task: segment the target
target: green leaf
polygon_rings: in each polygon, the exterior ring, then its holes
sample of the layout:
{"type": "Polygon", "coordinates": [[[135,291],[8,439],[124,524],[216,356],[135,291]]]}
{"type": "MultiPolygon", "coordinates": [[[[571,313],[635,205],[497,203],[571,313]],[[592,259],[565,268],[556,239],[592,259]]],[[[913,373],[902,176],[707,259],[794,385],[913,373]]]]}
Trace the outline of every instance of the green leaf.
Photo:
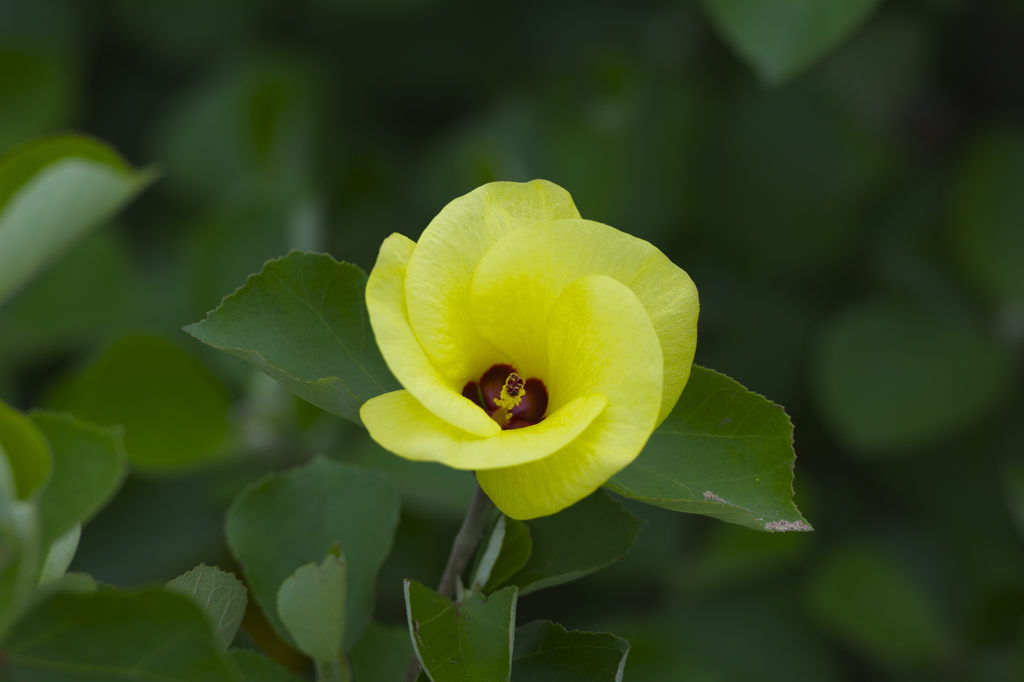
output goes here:
{"type": "Polygon", "coordinates": [[[968,427],[990,413],[1007,390],[1011,371],[1006,353],[967,320],[928,313],[909,306],[879,300],[866,302],[838,313],[821,332],[812,360],[812,384],[823,416],[853,451],[866,455],[884,455],[915,450],[939,442],[968,427]]]}
{"type": "Polygon", "coordinates": [[[368,399],[400,387],[388,370],[378,349],[369,324],[364,295],[367,276],[357,266],[336,261],[328,255],[294,251],[287,256],[267,263],[261,273],[253,276],[204,320],[184,328],[199,340],[248,361],[306,400],[329,412],[359,423],[358,409],[368,399]]]}
{"type": "Polygon", "coordinates": [[[402,682],[409,666],[410,659],[413,654],[408,628],[404,626],[388,627],[372,621],[362,637],[352,650],[350,657],[352,669],[356,682],[402,682]]]}
{"type": "Polygon", "coordinates": [[[316,248],[316,239],[299,238],[300,233],[318,230],[319,224],[307,197],[305,203],[280,183],[268,182],[254,182],[235,187],[196,227],[190,247],[189,278],[195,293],[193,311],[205,312],[218,307],[226,295],[236,290],[251,273],[260,271],[267,262],[307,241],[307,248],[316,248]]]}
{"type": "Polygon", "coordinates": [[[955,247],[950,251],[979,288],[997,301],[1012,299],[1024,304],[1024,230],[1021,226],[1024,212],[1024,135],[1013,128],[989,131],[974,143],[962,165],[954,188],[951,226],[955,247]]]}
{"type": "Polygon", "coordinates": [[[134,469],[155,473],[177,471],[211,457],[222,444],[226,435],[229,399],[222,385],[198,360],[169,342],[151,336],[130,336],[117,341],[92,365],[54,394],[50,406],[103,425],[122,424],[125,428],[124,445],[134,469]]]}
{"type": "Polygon", "coordinates": [[[81,535],[81,525],[78,524],[54,540],[49,546],[41,570],[39,580],[40,585],[52,582],[64,576],[74,557],[78,547],[81,535]]]}
{"type": "Polygon", "coordinates": [[[91,595],[97,592],[98,586],[94,579],[88,574],[79,572],[66,573],[48,582],[41,583],[31,595],[29,610],[33,609],[59,594],[91,595]]]}
{"type": "Polygon", "coordinates": [[[999,477],[1002,484],[1002,489],[1011,518],[1020,534],[1024,537],[1024,461],[1016,460],[1008,460],[1001,468],[999,477]]]}
{"type": "Polygon", "coordinates": [[[93,595],[58,595],[39,607],[22,621],[3,647],[0,674],[4,679],[51,680],[64,682],[126,680],[160,680],[164,682],[234,682],[235,678],[219,655],[206,620],[199,608],[187,598],[159,589],[128,593],[106,588],[93,595]]]}
{"type": "Polygon", "coordinates": [[[54,464],[53,474],[40,499],[40,510],[42,525],[42,542],[45,547],[72,528],[86,522],[108,502],[120,488],[127,473],[127,458],[122,445],[122,428],[104,428],[76,419],[70,415],[35,411],[29,416],[46,436],[53,450],[54,464]]]}
{"type": "Polygon", "coordinates": [[[793,503],[793,469],[795,460],[792,423],[781,407],[747,390],[731,379],[712,370],[693,365],[689,380],[675,408],[653,435],[637,459],[607,482],[605,487],[625,497],[673,510],[707,515],[756,529],[771,531],[811,530],[793,503]]]}
{"type": "Polygon", "coordinates": [[[18,500],[18,493],[23,491],[26,495],[36,492],[45,479],[51,464],[49,446],[42,434],[31,420],[0,402],[0,640],[6,634],[30,603],[33,590],[37,586],[41,558],[39,513],[35,500],[18,500]]]}
{"type": "Polygon", "coordinates": [[[166,589],[189,598],[201,608],[213,628],[214,639],[218,649],[222,653],[228,649],[236,634],[243,618],[247,603],[247,589],[234,575],[201,563],[199,566],[167,583],[166,589]]]}
{"type": "Polygon", "coordinates": [[[740,57],[750,64],[766,83],[778,84],[795,76],[810,66],[844,41],[866,21],[880,0],[735,0],[705,0],[704,4],[718,30],[740,57]]]}
{"type": "Polygon", "coordinates": [[[50,475],[53,459],[50,446],[43,432],[30,418],[0,402],[0,445],[7,456],[7,460],[12,478],[13,489],[8,491],[20,499],[25,499],[41,488],[50,475]]]}
{"type": "Polygon", "coordinates": [[[338,662],[345,630],[346,567],[345,558],[332,550],[320,564],[310,563],[300,567],[282,583],[277,595],[277,612],[301,651],[324,664],[338,662]]]}
{"type": "Polygon", "coordinates": [[[523,522],[500,515],[491,532],[484,546],[484,550],[470,582],[473,590],[482,590],[486,593],[492,592],[525,566],[532,552],[532,541],[528,526],[523,522]]]}
{"type": "Polygon", "coordinates": [[[282,583],[300,566],[321,560],[336,543],[345,549],[347,562],[346,611],[343,650],[348,652],[361,635],[371,616],[376,574],[390,550],[399,512],[398,490],[380,473],[318,457],[305,466],[269,477],[251,486],[237,496],[227,514],[226,536],[234,555],[244,567],[250,589],[270,622],[285,640],[295,644],[277,611],[277,594],[282,583]]]}
{"type": "MultiPolygon", "coordinates": [[[[34,502],[12,499],[5,491],[0,491],[0,641],[4,637],[31,602],[33,591],[37,584],[40,565],[40,526],[37,507],[34,502]]],[[[0,468],[6,468],[6,461],[0,463],[0,468]]]]}
{"type": "Polygon", "coordinates": [[[414,647],[422,668],[433,682],[464,682],[471,679],[481,682],[507,682],[510,678],[516,607],[518,589],[512,586],[486,596],[472,592],[462,603],[456,603],[415,581],[405,580],[405,594],[408,620],[414,647]]]}
{"type": "Polygon", "coordinates": [[[919,582],[888,554],[874,547],[865,545],[848,545],[830,555],[818,568],[809,583],[807,596],[810,609],[820,622],[866,656],[883,665],[921,663],[937,660],[947,650],[943,619],[931,597],[921,589],[919,582]]]}
{"type": "Polygon", "coordinates": [[[130,246],[122,233],[113,229],[97,230],[86,236],[48,269],[41,273],[3,307],[0,315],[3,332],[0,336],[0,354],[25,361],[71,351],[75,352],[84,345],[109,336],[110,332],[126,323],[139,289],[133,267],[130,246]]]}
{"type": "MultiPolygon", "coordinates": [[[[242,179],[261,176],[268,177],[279,187],[305,182],[314,128],[311,124],[313,97],[317,90],[309,72],[293,60],[252,55],[215,70],[196,82],[168,113],[155,132],[157,155],[168,167],[168,183],[191,201],[220,197],[237,189],[242,179]]],[[[241,26],[251,25],[236,11],[197,5],[200,11],[159,9],[146,20],[162,33],[171,22],[181,22],[182,41],[195,46],[197,27],[205,27],[211,48],[241,26]]],[[[137,16],[153,11],[148,5],[130,10],[137,16]]],[[[134,22],[132,36],[147,32],[134,22]]],[[[250,9],[249,3],[244,3],[237,8],[250,9]]]]}
{"type": "Polygon", "coordinates": [[[0,158],[0,303],[85,233],[111,217],[155,179],[153,172],[134,172],[111,148],[82,136],[58,136],[27,143],[0,158]]]}
{"type": "Polygon", "coordinates": [[[512,669],[515,682],[622,682],[623,671],[630,646],[628,642],[612,634],[575,631],[566,631],[564,627],[549,621],[534,621],[516,630],[512,669]]]}
{"type": "MultiPolygon", "coordinates": [[[[845,682],[848,667],[835,661],[834,648],[824,641],[820,631],[808,627],[805,617],[798,612],[792,590],[774,589],[783,581],[777,581],[767,589],[738,591],[724,598],[688,600],[689,606],[673,609],[671,620],[659,624],[668,638],[662,639],[659,646],[687,650],[689,661],[678,661],[677,669],[684,668],[682,679],[719,680],[744,680],[762,682],[845,682]]],[[[643,671],[644,645],[639,637],[630,639],[633,648],[628,665],[630,680],[643,671]]]]}
{"type": "Polygon", "coordinates": [[[602,491],[597,492],[557,514],[526,522],[532,542],[532,551],[525,566],[506,582],[519,586],[521,596],[580,578],[621,559],[633,546],[645,522],[636,517],[602,491]]]}
{"type": "Polygon", "coordinates": [[[302,678],[297,676],[289,670],[264,655],[251,651],[237,649],[229,651],[229,657],[236,665],[240,672],[244,682],[303,682],[302,678]]]}

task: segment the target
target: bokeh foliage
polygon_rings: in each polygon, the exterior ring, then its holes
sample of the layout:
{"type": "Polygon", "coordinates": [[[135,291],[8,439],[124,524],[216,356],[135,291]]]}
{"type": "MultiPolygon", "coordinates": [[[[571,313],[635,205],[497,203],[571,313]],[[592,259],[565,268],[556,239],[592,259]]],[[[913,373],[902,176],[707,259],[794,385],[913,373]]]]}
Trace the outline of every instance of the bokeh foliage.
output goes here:
{"type": "MultiPolygon", "coordinates": [[[[691,274],[702,300],[697,361],[784,405],[796,426],[798,503],[814,534],[767,534],[626,501],[629,512],[647,521],[631,553],[605,570],[519,601],[517,623],[551,619],[571,629],[608,630],[630,642],[626,680],[1010,680],[1024,673],[1024,394],[1024,6],[1011,0],[901,0],[822,3],[732,1],[552,2],[490,7],[461,0],[181,1],[8,0],[0,4],[0,154],[36,136],[72,129],[110,142],[136,168],[159,167],[162,176],[112,224],[85,235],[0,307],[0,399],[18,408],[68,410],[101,426],[125,424],[123,451],[118,432],[81,426],[117,473],[128,459],[133,473],[99,517],[87,520],[120,478],[98,472],[90,494],[45,513],[37,545],[86,520],[72,567],[121,588],[165,583],[204,561],[243,575],[227,548],[223,522],[232,497],[267,474],[324,456],[385,471],[403,499],[392,552],[378,570],[375,620],[350,655],[356,675],[390,675],[373,651],[395,651],[392,627],[404,623],[403,578],[434,585],[473,486],[467,474],[398,460],[370,442],[359,427],[300,400],[247,364],[204,346],[182,333],[273,258],[316,249],[369,270],[381,240],[394,231],[414,238],[446,202],[486,181],[546,178],[570,190],[582,214],[651,241],[691,274]]],[[[130,611],[163,599],[188,633],[202,622],[183,600],[152,591],[126,597],[104,591],[60,596],[25,631],[102,601],[130,611]]],[[[269,624],[249,602],[241,632],[287,668],[307,666],[274,616],[269,624]]],[[[31,418],[50,439],[58,472],[64,417],[48,413],[31,418]]],[[[328,539],[278,571],[283,577],[328,555],[328,539]]],[[[288,679],[240,653],[235,660],[256,679],[288,679]]],[[[26,667],[48,652],[12,644],[26,667]]],[[[223,674],[205,649],[194,663],[223,674]]],[[[278,597],[256,594],[265,609],[278,597]]]]}

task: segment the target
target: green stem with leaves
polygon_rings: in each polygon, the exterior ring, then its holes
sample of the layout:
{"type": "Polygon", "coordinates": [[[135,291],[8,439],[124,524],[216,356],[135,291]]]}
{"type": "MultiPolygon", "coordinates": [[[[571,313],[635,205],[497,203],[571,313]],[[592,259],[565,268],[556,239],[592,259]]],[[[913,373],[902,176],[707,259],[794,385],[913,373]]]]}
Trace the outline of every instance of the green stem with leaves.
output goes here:
{"type": "MultiPolygon", "coordinates": [[[[483,537],[489,513],[493,507],[493,503],[479,485],[477,484],[463,523],[455,539],[437,590],[440,594],[451,599],[455,596],[457,579],[462,574],[483,537]]],[[[404,682],[414,682],[420,668],[418,660],[414,653],[404,682]]]]}

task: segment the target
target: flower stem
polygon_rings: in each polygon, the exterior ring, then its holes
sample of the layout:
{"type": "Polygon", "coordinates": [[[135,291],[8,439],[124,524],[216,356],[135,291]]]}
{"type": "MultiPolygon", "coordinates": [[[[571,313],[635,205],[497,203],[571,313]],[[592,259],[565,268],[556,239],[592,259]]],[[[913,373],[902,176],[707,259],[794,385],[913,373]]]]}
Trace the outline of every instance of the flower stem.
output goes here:
{"type": "MultiPolygon", "coordinates": [[[[493,503],[477,483],[475,490],[461,528],[456,536],[445,568],[437,590],[441,594],[450,599],[454,598],[456,589],[456,580],[462,573],[483,537],[487,519],[493,503]]],[[[414,654],[405,678],[405,682],[414,682],[420,668],[417,658],[414,654]]]]}
{"type": "Polygon", "coordinates": [[[437,590],[441,594],[451,599],[455,596],[456,579],[461,575],[483,537],[488,514],[493,506],[492,502],[483,490],[477,484],[463,523],[454,541],[448,561],[437,590]]]}

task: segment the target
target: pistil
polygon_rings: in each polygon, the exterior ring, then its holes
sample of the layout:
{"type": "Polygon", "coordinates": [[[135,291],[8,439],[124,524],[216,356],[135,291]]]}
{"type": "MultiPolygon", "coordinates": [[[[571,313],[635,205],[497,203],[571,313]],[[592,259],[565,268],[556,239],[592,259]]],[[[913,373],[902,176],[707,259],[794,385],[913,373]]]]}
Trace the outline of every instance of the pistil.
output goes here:
{"type": "Polygon", "coordinates": [[[519,405],[523,398],[524,381],[517,373],[512,372],[507,378],[501,389],[499,398],[495,402],[498,408],[491,416],[500,426],[505,427],[511,419],[512,415],[512,410],[519,405]]]}
{"type": "Polygon", "coordinates": [[[462,392],[463,396],[477,404],[497,423],[504,429],[515,429],[534,425],[542,420],[547,409],[548,397],[546,388],[541,380],[536,378],[524,379],[511,365],[497,364],[484,373],[479,383],[472,381],[467,382],[462,392]]]}

